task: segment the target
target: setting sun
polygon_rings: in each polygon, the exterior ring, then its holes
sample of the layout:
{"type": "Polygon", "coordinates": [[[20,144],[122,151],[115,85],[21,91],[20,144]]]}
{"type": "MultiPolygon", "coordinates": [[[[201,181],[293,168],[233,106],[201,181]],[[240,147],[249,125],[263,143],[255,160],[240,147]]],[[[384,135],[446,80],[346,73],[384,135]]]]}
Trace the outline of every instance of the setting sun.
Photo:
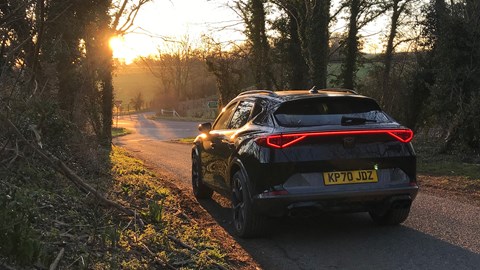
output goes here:
{"type": "Polygon", "coordinates": [[[121,60],[128,64],[132,63],[133,60],[138,57],[137,53],[130,47],[128,46],[124,37],[120,37],[116,36],[117,37],[112,37],[110,40],[110,46],[113,52],[113,57],[121,60]]]}
{"type": "Polygon", "coordinates": [[[154,55],[158,53],[158,48],[159,44],[156,43],[156,41],[147,36],[133,33],[129,33],[123,36],[115,36],[110,39],[110,46],[113,52],[113,57],[122,61],[126,64],[132,63],[136,58],[149,56],[154,55]]]}
{"type": "Polygon", "coordinates": [[[243,38],[241,31],[235,28],[227,29],[224,26],[231,23],[230,19],[235,17],[235,13],[221,2],[204,0],[200,1],[184,1],[152,1],[147,4],[148,8],[142,9],[139,13],[131,30],[120,37],[113,37],[110,41],[110,45],[113,51],[113,57],[128,64],[134,61],[134,59],[143,56],[157,55],[160,50],[168,50],[171,42],[182,39],[184,37],[188,37],[191,42],[200,42],[202,35],[207,34],[219,41],[242,40],[243,38]]]}
{"type": "Polygon", "coordinates": [[[118,50],[122,45],[122,38],[115,36],[110,39],[110,47],[114,50],[118,50]]]}

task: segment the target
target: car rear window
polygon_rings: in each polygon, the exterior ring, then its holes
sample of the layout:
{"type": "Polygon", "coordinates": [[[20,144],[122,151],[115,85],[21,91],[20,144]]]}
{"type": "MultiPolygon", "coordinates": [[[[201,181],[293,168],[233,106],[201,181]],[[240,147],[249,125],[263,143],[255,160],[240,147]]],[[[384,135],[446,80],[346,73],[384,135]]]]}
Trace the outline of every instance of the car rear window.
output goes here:
{"type": "Polygon", "coordinates": [[[316,126],[325,125],[355,125],[377,123],[387,123],[392,121],[380,108],[378,104],[373,100],[368,98],[348,97],[323,97],[319,98],[312,98],[289,101],[284,103],[278,108],[274,114],[277,121],[281,126],[292,127],[316,126]]]}

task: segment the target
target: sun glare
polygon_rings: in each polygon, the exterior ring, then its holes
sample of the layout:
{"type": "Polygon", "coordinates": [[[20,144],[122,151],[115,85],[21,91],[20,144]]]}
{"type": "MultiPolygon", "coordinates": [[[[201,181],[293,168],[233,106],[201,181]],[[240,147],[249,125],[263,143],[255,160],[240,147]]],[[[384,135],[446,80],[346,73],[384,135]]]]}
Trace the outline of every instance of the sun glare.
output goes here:
{"type": "Polygon", "coordinates": [[[125,37],[121,37],[115,36],[117,37],[112,37],[109,42],[111,48],[113,52],[113,58],[119,59],[121,61],[128,65],[128,64],[132,63],[134,59],[138,57],[138,54],[130,47],[129,47],[124,38],[125,37]]]}
{"type": "Polygon", "coordinates": [[[113,58],[117,59],[126,64],[131,64],[136,58],[143,57],[156,54],[158,45],[154,44],[150,38],[144,36],[132,34],[128,34],[124,36],[116,36],[111,38],[109,43],[111,48],[113,52],[113,58]]]}
{"type": "Polygon", "coordinates": [[[120,37],[114,36],[116,37],[112,37],[109,42],[110,43],[110,47],[114,50],[118,50],[122,45],[122,38],[120,37]]]}

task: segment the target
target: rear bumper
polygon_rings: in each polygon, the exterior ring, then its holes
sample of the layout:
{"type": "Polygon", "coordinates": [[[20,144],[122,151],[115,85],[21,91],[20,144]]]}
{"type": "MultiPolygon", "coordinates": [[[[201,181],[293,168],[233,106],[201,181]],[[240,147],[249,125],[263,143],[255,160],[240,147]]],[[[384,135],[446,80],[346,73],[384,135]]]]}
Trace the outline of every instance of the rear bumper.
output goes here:
{"type": "Polygon", "coordinates": [[[418,186],[414,186],[367,191],[334,192],[309,194],[294,194],[266,196],[262,194],[254,196],[253,201],[254,210],[259,213],[271,216],[282,216],[290,214],[300,209],[306,209],[316,211],[338,212],[342,211],[355,212],[367,211],[377,207],[380,205],[389,204],[395,201],[413,201],[418,193],[418,186]]]}

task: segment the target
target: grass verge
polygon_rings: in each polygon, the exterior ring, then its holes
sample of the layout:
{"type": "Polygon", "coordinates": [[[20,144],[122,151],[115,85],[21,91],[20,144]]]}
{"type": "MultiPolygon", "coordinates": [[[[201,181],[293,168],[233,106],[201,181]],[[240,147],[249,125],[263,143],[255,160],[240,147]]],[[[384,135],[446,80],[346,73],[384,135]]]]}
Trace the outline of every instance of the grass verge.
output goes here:
{"type": "Polygon", "coordinates": [[[447,159],[438,160],[434,161],[427,161],[420,157],[418,161],[418,172],[420,173],[432,175],[437,176],[459,176],[466,177],[470,179],[480,181],[480,164],[468,163],[458,161],[455,157],[450,157],[447,159]]]}
{"type": "Polygon", "coordinates": [[[187,138],[183,138],[172,140],[172,142],[184,144],[193,144],[193,143],[195,139],[195,137],[185,137],[187,138]]]}
{"type": "Polygon", "coordinates": [[[213,123],[214,119],[197,118],[193,117],[177,117],[167,116],[155,115],[150,118],[150,119],[155,120],[160,120],[158,119],[165,120],[177,121],[194,122],[200,122],[204,123],[205,122],[209,122],[213,123]]]}
{"type": "Polygon", "coordinates": [[[449,177],[454,176],[464,177],[476,181],[480,181],[480,158],[474,154],[469,154],[457,152],[451,153],[441,153],[440,148],[442,142],[431,138],[427,138],[423,135],[419,135],[414,142],[414,146],[417,153],[417,172],[434,176],[445,176],[449,177]]]}
{"type": "Polygon", "coordinates": [[[418,178],[421,188],[426,188],[426,191],[433,192],[442,191],[441,196],[451,194],[457,198],[478,204],[480,204],[480,165],[478,162],[478,156],[472,155],[468,155],[464,153],[440,153],[441,142],[435,142],[434,139],[419,136],[414,143],[417,154],[417,166],[418,178]]]}
{"type": "Polygon", "coordinates": [[[430,191],[441,190],[450,194],[454,195],[458,198],[462,198],[467,201],[480,204],[480,164],[461,162],[460,158],[454,155],[445,155],[425,156],[420,153],[417,160],[418,176],[419,183],[422,188],[426,188],[430,191]]]}
{"type": "MultiPolygon", "coordinates": [[[[202,228],[184,212],[180,204],[181,199],[162,184],[162,180],[146,168],[142,162],[128,155],[127,151],[114,146],[108,157],[108,168],[94,177],[90,177],[88,182],[108,198],[137,212],[137,218],[126,216],[118,211],[103,207],[90,195],[85,195],[67,181],[56,174],[45,170],[37,179],[26,178],[15,182],[6,175],[0,179],[0,267],[47,269],[63,249],[58,269],[229,269],[229,263],[219,241],[214,239],[210,230],[202,228]],[[138,217],[144,221],[144,226],[140,223],[138,217]]],[[[31,164],[24,164],[25,175],[30,175],[31,164]]],[[[21,171],[14,176],[22,176],[21,171]]]]}
{"type": "Polygon", "coordinates": [[[116,137],[123,136],[129,134],[133,133],[132,132],[132,131],[125,128],[118,128],[112,127],[112,137],[116,137]]]}
{"type": "Polygon", "coordinates": [[[183,211],[179,203],[180,199],[167,188],[162,186],[161,180],[156,177],[153,173],[146,169],[141,161],[130,156],[122,148],[114,147],[111,156],[112,168],[111,172],[115,177],[112,193],[119,195],[120,201],[129,203],[132,209],[137,209],[139,213],[148,224],[143,229],[133,226],[122,231],[118,236],[118,242],[119,254],[130,253],[135,255],[126,260],[122,267],[128,267],[146,266],[147,269],[155,268],[159,262],[178,268],[188,269],[217,268],[226,266],[225,256],[222,252],[219,243],[211,237],[209,230],[204,230],[190,220],[183,211]],[[177,240],[191,248],[182,246],[177,240]],[[132,249],[138,252],[131,253],[132,249]],[[142,254],[139,258],[138,254],[142,254]]]}

